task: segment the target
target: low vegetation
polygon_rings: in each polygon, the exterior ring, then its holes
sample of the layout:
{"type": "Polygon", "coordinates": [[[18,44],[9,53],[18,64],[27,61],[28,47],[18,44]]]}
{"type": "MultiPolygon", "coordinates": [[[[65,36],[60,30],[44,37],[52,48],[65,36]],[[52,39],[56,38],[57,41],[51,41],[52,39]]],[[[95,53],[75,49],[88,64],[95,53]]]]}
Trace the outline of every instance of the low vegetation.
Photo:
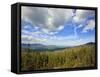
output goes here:
{"type": "Polygon", "coordinates": [[[45,51],[42,52],[41,50],[41,52],[30,49],[22,48],[21,57],[21,70],[35,70],[50,69],[55,69],[66,68],[70,68],[85,67],[93,67],[95,64],[95,46],[94,44],[92,45],[84,45],[71,48],[67,48],[59,50],[45,51]]]}

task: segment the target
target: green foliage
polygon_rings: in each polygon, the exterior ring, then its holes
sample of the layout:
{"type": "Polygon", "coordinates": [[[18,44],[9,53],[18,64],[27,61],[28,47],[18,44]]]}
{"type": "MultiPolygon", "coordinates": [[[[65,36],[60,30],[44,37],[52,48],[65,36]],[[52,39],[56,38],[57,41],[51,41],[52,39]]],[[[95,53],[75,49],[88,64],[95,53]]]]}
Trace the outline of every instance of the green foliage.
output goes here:
{"type": "Polygon", "coordinates": [[[51,69],[66,68],[70,68],[85,67],[93,67],[95,64],[95,45],[85,45],[76,47],[70,48],[68,48],[60,50],[48,51],[38,52],[40,51],[35,51],[31,49],[22,49],[21,56],[21,70],[36,70],[47,69],[51,69]]]}

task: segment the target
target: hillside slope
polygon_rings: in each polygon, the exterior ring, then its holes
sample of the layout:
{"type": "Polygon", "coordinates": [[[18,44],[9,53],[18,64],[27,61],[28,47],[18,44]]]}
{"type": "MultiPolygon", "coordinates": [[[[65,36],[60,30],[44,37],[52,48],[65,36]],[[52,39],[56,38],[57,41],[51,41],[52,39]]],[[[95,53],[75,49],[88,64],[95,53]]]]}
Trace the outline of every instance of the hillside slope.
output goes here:
{"type": "Polygon", "coordinates": [[[22,61],[21,64],[22,62],[21,66],[21,70],[36,70],[47,69],[51,69],[66,68],[70,68],[85,67],[93,67],[95,64],[95,44],[87,44],[85,45],[79,46],[71,48],[68,48],[60,50],[55,50],[52,52],[48,51],[42,52],[37,52],[30,49],[22,49],[21,58],[22,61]]]}

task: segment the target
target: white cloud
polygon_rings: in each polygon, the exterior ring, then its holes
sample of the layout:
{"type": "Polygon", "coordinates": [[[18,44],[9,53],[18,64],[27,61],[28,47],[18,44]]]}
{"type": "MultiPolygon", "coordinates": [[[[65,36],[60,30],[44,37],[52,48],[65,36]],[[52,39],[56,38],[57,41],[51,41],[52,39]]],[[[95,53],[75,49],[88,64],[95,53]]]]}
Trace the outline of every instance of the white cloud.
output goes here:
{"type": "Polygon", "coordinates": [[[60,26],[56,29],[59,31],[65,28],[64,27],[63,25],[61,26],[60,26]]]}
{"type": "Polygon", "coordinates": [[[43,32],[47,34],[49,34],[49,31],[46,29],[42,29],[43,32]]]}
{"type": "Polygon", "coordinates": [[[76,28],[80,28],[84,26],[81,24],[76,28]]]}
{"type": "Polygon", "coordinates": [[[61,30],[64,28],[61,26],[59,28],[58,27],[56,31],[50,31],[46,29],[42,29],[42,32],[48,34],[48,35],[52,35],[56,34],[61,30]]]}
{"type": "Polygon", "coordinates": [[[22,29],[21,32],[26,34],[30,34],[31,33],[27,30],[22,29]]]}
{"type": "Polygon", "coordinates": [[[22,41],[21,42],[25,44],[28,44],[31,43],[29,44],[38,43],[42,44],[47,41],[47,39],[43,38],[39,38],[35,37],[35,38],[31,35],[22,35],[21,37],[22,41]]]}
{"type": "Polygon", "coordinates": [[[78,36],[77,30],[82,27],[84,26],[81,24],[77,26],[74,26],[74,38],[77,38],[78,36]]]}
{"type": "Polygon", "coordinates": [[[93,20],[89,20],[86,26],[84,27],[82,32],[87,32],[89,30],[93,30],[95,27],[95,21],[93,20]]]}
{"type": "MultiPolygon", "coordinates": [[[[73,17],[74,22],[80,24],[81,24],[87,20],[87,18],[95,15],[95,12],[91,10],[77,10],[74,12],[73,13],[73,9],[61,9],[55,8],[57,9],[53,8],[49,8],[33,7],[27,7],[23,6],[22,8],[22,12],[20,13],[22,13],[22,17],[21,19],[32,24],[37,30],[39,27],[43,29],[42,30],[44,33],[52,35],[57,33],[61,30],[64,29],[64,24],[67,22],[73,17]]],[[[80,26],[76,26],[76,28],[79,28],[83,26],[84,25],[78,25],[80,26]]]]}
{"type": "MultiPolygon", "coordinates": [[[[24,6],[23,8],[22,6],[22,20],[27,21],[25,22],[31,23],[34,27],[35,31],[36,29],[37,31],[30,32],[26,30],[22,29],[22,33],[30,34],[25,36],[23,34],[22,37],[22,43],[35,43],[48,44],[63,45],[77,45],[83,43],[81,39],[79,40],[70,40],[73,39],[77,39],[77,29],[83,27],[83,22],[86,21],[89,16],[94,16],[94,11],[88,10],[76,10],[74,18],[73,15],[73,10],[71,9],[62,9],[46,8],[30,7],[28,7],[28,8],[24,6]],[[72,19],[72,16],[75,23],[78,23],[78,26],[74,24],[73,27],[74,25],[74,35],[66,36],[67,37],[55,36],[55,34],[56,34],[60,31],[64,29],[64,24],[72,19]],[[37,30],[38,29],[40,30],[37,30]]],[[[93,30],[95,26],[95,21],[93,20],[88,21],[88,24],[84,27],[83,32],[87,32],[89,30],[93,30]]],[[[26,28],[28,28],[28,26],[23,27],[26,28]]]]}
{"type": "Polygon", "coordinates": [[[29,28],[29,25],[25,25],[24,28],[25,29],[29,28]]]}
{"type": "Polygon", "coordinates": [[[87,18],[91,16],[95,16],[95,11],[89,10],[76,10],[76,13],[74,17],[73,18],[76,23],[81,23],[85,21],[86,21],[87,18]]]}
{"type": "Polygon", "coordinates": [[[34,28],[35,30],[39,29],[39,27],[35,26],[34,28]]]}
{"type": "MultiPolygon", "coordinates": [[[[53,34],[58,33],[56,31],[62,30],[65,22],[67,22],[72,18],[73,14],[73,10],[71,9],[62,9],[48,8],[34,7],[27,7],[23,6],[22,9],[22,13],[21,11],[22,15],[22,18],[21,19],[32,24],[34,27],[35,25],[44,29],[43,31],[49,34],[49,32],[53,32],[55,33],[53,34]]],[[[52,34],[54,33],[50,33],[52,34]]]]}
{"type": "MultiPolygon", "coordinates": [[[[78,37],[77,32],[78,29],[84,26],[84,22],[85,24],[88,20],[88,18],[93,17],[95,17],[95,11],[91,10],[76,10],[74,13],[73,19],[74,27],[74,36],[77,38],[78,37]],[[74,25],[77,24],[79,25],[74,25]]],[[[87,32],[87,30],[89,27],[87,25],[86,29],[85,29],[81,32],[87,32]]]]}
{"type": "Polygon", "coordinates": [[[66,37],[58,37],[54,36],[45,38],[39,38],[35,37],[35,38],[32,36],[23,35],[22,38],[22,40],[23,38],[22,43],[26,44],[30,44],[28,43],[32,44],[37,43],[47,45],[52,45],[65,46],[75,46],[85,44],[94,40],[96,39],[92,38],[90,39],[92,40],[88,39],[83,39],[79,38],[81,39],[77,38],[79,39],[74,39],[74,36],[71,35],[66,37]]]}

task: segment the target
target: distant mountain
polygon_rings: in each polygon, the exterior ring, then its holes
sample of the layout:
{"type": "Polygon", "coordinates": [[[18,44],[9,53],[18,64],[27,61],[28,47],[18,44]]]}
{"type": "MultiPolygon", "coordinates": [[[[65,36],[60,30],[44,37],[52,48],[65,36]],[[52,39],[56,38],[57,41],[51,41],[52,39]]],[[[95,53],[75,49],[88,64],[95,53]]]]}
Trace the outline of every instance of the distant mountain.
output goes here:
{"type": "Polygon", "coordinates": [[[62,48],[55,45],[49,45],[37,44],[22,44],[22,48],[27,48],[37,50],[52,50],[62,48]]]}
{"type": "Polygon", "coordinates": [[[96,43],[92,42],[89,42],[84,45],[94,45],[96,43]]]}
{"type": "MultiPolygon", "coordinates": [[[[78,46],[71,46],[67,47],[69,46],[66,47],[53,45],[49,45],[37,44],[22,44],[22,48],[27,48],[39,51],[48,50],[56,50],[68,48],[69,50],[69,48],[78,47],[78,46]]],[[[96,43],[92,42],[88,42],[88,43],[82,45],[78,45],[80,46],[87,45],[94,45],[96,43]]]]}
{"type": "Polygon", "coordinates": [[[38,48],[45,48],[47,46],[40,44],[22,44],[22,47],[25,48],[37,49],[38,48]]]}

